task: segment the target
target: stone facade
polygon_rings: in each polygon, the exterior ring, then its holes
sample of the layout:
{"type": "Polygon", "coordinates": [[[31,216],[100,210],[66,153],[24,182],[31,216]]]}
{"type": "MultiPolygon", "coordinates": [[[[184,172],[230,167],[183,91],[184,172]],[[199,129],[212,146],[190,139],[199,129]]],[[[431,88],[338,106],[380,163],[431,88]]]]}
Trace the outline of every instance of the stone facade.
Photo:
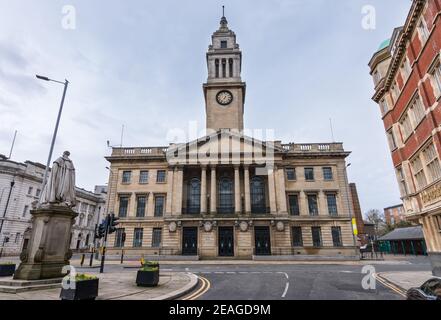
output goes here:
{"type": "MultiPolygon", "coordinates": [[[[41,187],[45,166],[41,164],[29,161],[22,163],[12,161],[2,157],[0,160],[0,223],[4,222],[0,236],[0,247],[3,255],[16,255],[20,254],[23,243],[23,238],[27,229],[31,227],[31,220],[30,210],[32,210],[32,203],[38,200],[41,191],[41,187]]],[[[76,188],[77,205],[73,210],[79,213],[72,228],[71,249],[86,249],[92,244],[94,228],[95,224],[100,220],[105,208],[105,203],[106,191],[102,192],[103,188],[99,189],[100,193],[95,193],[78,188],[76,188]]]]}
{"type": "Polygon", "coordinates": [[[439,159],[441,155],[441,134],[439,129],[441,124],[440,110],[441,80],[440,54],[441,50],[441,0],[413,0],[408,16],[403,26],[395,29],[391,39],[383,44],[373,56],[369,64],[375,85],[373,100],[379,104],[399,185],[407,220],[422,224],[429,255],[435,274],[441,275],[441,168],[439,159]]]}
{"type": "Polygon", "coordinates": [[[119,231],[109,236],[108,253],[131,255],[195,256],[201,258],[229,258],[248,259],[264,255],[304,255],[352,257],[358,252],[351,225],[351,202],[346,170],[345,158],[349,155],[341,143],[284,144],[280,141],[261,141],[242,132],[245,95],[245,86],[240,77],[242,56],[234,33],[228,27],[226,18],[222,16],[220,28],[213,35],[207,54],[208,80],[203,86],[205,96],[207,120],[207,135],[194,141],[160,147],[113,148],[112,153],[105,158],[110,162],[108,210],[120,217],[119,231]]]}

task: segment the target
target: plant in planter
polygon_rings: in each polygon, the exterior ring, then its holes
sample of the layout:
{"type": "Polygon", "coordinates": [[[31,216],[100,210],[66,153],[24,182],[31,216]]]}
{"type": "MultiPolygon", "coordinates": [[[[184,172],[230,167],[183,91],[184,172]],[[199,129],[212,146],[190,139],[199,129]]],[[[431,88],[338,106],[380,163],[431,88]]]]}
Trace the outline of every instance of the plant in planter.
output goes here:
{"type": "Polygon", "coordinates": [[[142,261],[142,267],[138,270],[137,275],[136,282],[137,286],[149,287],[153,287],[158,285],[159,279],[159,264],[158,262],[142,261]]]}
{"type": "Polygon", "coordinates": [[[1,263],[0,264],[0,277],[8,277],[13,275],[15,271],[16,267],[16,264],[11,262],[3,262],[1,263]]]}
{"type": "Polygon", "coordinates": [[[84,274],[77,274],[74,280],[70,280],[74,283],[69,283],[66,287],[62,287],[60,294],[61,300],[94,300],[98,295],[99,278],[95,276],[84,274]]]}

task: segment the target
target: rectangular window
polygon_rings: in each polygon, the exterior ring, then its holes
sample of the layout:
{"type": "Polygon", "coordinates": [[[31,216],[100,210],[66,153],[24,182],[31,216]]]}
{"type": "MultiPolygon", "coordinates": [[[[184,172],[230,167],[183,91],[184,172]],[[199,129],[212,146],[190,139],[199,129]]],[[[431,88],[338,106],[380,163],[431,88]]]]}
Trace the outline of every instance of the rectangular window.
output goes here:
{"type": "Polygon", "coordinates": [[[412,169],[414,177],[417,182],[418,189],[420,189],[424,188],[427,184],[427,182],[422,163],[420,158],[419,156],[412,160],[411,163],[412,169]]]}
{"type": "Polygon", "coordinates": [[[322,227],[311,227],[312,235],[313,246],[316,247],[321,247],[322,245],[321,228],[322,227]]]}
{"type": "Polygon", "coordinates": [[[304,170],[305,176],[305,180],[308,181],[313,181],[314,179],[314,169],[312,168],[305,168],[304,170]]]}
{"type": "Polygon", "coordinates": [[[36,191],[36,197],[40,197],[41,191],[42,190],[38,189],[36,191]]]}
{"type": "Polygon", "coordinates": [[[408,56],[406,56],[400,68],[403,76],[402,76],[404,80],[407,80],[411,72],[411,68],[410,63],[407,57],[408,56]]]}
{"type": "Polygon", "coordinates": [[[422,121],[425,116],[425,109],[423,104],[419,96],[417,96],[414,100],[410,108],[412,111],[414,118],[415,122],[415,126],[416,126],[422,121]]]}
{"type": "Polygon", "coordinates": [[[138,196],[137,199],[137,206],[136,217],[144,217],[145,215],[146,202],[147,198],[146,196],[138,196]]]}
{"type": "Polygon", "coordinates": [[[20,237],[20,233],[16,233],[14,243],[17,244],[19,243],[20,237]]]}
{"type": "Polygon", "coordinates": [[[140,171],[139,182],[141,184],[147,184],[148,182],[149,175],[149,171],[140,171]]]}
{"type": "Polygon", "coordinates": [[[33,190],[33,187],[29,187],[28,191],[28,195],[31,195],[33,190]]]}
{"type": "Polygon", "coordinates": [[[155,199],[155,210],[154,215],[155,217],[159,217],[163,216],[164,207],[164,203],[165,197],[163,196],[156,196],[155,199]]]}
{"type": "Polygon", "coordinates": [[[317,195],[313,194],[308,194],[310,195],[307,195],[308,202],[309,214],[312,216],[317,216],[318,214],[318,208],[317,199],[317,195]]]}
{"type": "Polygon", "coordinates": [[[332,227],[331,228],[333,243],[333,245],[336,247],[340,247],[342,246],[341,227],[334,227],[336,226],[332,227]]]}
{"type": "Polygon", "coordinates": [[[407,185],[405,179],[404,173],[402,168],[398,168],[397,171],[397,177],[398,177],[401,194],[403,196],[407,195],[408,193],[407,185]]]}
{"type": "Polygon", "coordinates": [[[403,133],[403,143],[404,143],[413,131],[412,127],[408,113],[407,112],[400,122],[403,133]]]}
{"type": "Polygon", "coordinates": [[[418,25],[418,30],[423,43],[424,44],[427,40],[429,37],[429,32],[427,27],[423,20],[421,20],[418,25]]]}
{"type": "Polygon", "coordinates": [[[387,135],[389,146],[391,150],[395,150],[397,147],[393,131],[393,129],[390,129],[387,133],[387,135]]]}
{"type": "Polygon", "coordinates": [[[123,171],[122,182],[123,183],[127,184],[131,182],[131,173],[133,172],[129,171],[123,171]]]}
{"type": "Polygon", "coordinates": [[[391,86],[391,91],[392,97],[394,101],[394,103],[396,103],[399,96],[399,92],[398,85],[396,81],[394,81],[394,83],[392,87],[391,86]]]}
{"type": "Polygon", "coordinates": [[[119,202],[119,217],[127,217],[128,208],[129,198],[128,196],[120,196],[119,202]]]}
{"type": "Polygon", "coordinates": [[[441,176],[441,169],[438,157],[437,152],[433,143],[430,144],[430,145],[423,150],[423,155],[425,160],[425,164],[429,175],[428,179],[428,183],[430,183],[440,178],[441,176]]]}
{"type": "Polygon", "coordinates": [[[324,167],[322,168],[323,170],[323,174],[324,180],[330,181],[328,180],[333,180],[333,175],[332,168],[330,167],[324,167]]]}
{"type": "Polygon", "coordinates": [[[292,215],[298,215],[300,214],[299,210],[299,206],[298,197],[297,195],[290,195],[288,196],[289,202],[289,207],[291,216],[292,215]]]}
{"type": "Polygon", "coordinates": [[[23,210],[22,217],[25,217],[27,215],[29,208],[29,206],[27,205],[25,205],[23,210]]]}
{"type": "Polygon", "coordinates": [[[287,180],[291,181],[296,180],[296,175],[295,168],[286,168],[286,174],[287,180]]]}
{"type": "Polygon", "coordinates": [[[124,247],[125,237],[125,230],[124,228],[120,228],[116,230],[115,237],[115,247],[124,247]]]}
{"type": "Polygon", "coordinates": [[[331,216],[335,216],[338,214],[337,205],[336,195],[334,194],[326,194],[328,208],[328,212],[331,216]]]}
{"type": "Polygon", "coordinates": [[[161,245],[162,229],[160,228],[155,228],[153,229],[152,238],[152,247],[160,247],[161,245]]]}
{"type": "Polygon", "coordinates": [[[221,42],[221,48],[223,49],[227,48],[227,41],[223,40],[221,42]]]}
{"type": "Polygon", "coordinates": [[[302,231],[301,227],[297,226],[293,227],[292,228],[292,234],[293,246],[295,247],[299,247],[303,246],[303,242],[302,231]]]}
{"type": "Polygon", "coordinates": [[[143,228],[135,228],[134,230],[133,247],[142,247],[143,233],[143,228]]]}
{"type": "Polygon", "coordinates": [[[166,171],[164,170],[158,170],[157,173],[157,183],[162,183],[166,182],[166,171]]]}

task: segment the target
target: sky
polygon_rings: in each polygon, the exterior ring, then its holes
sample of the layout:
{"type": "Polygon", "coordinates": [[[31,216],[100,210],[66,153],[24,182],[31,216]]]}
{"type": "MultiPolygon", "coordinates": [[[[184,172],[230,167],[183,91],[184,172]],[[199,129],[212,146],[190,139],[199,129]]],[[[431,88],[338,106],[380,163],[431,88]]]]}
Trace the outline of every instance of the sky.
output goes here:
{"type": "Polygon", "coordinates": [[[15,129],[18,133],[11,160],[22,162],[27,160],[46,163],[63,87],[59,84],[35,79],[35,73],[62,81],[70,81],[54,151],[54,159],[68,149],[75,164],[77,185],[91,191],[95,185],[107,183],[108,176],[106,156],[111,152],[105,141],[118,146],[121,142],[121,129],[124,124],[123,146],[168,146],[168,131],[174,127],[186,130],[190,121],[196,121],[201,131],[205,125],[205,111],[202,84],[207,78],[205,55],[213,32],[218,29],[223,5],[231,29],[235,32],[243,54],[242,79],[247,85],[244,121],[247,128],[275,129],[275,138],[284,142],[307,143],[340,141],[351,154],[347,160],[351,165],[348,169],[349,181],[356,182],[363,213],[374,208],[379,209],[400,203],[398,187],[378,106],[372,101],[373,85],[367,64],[381,42],[390,37],[394,28],[405,23],[411,0],[213,0],[163,1],[139,0],[124,1],[70,0],[0,0],[0,154],[9,154],[15,129]],[[365,5],[375,9],[375,27],[368,29],[363,27],[365,5]],[[333,140],[328,119],[332,119],[333,140]]]}

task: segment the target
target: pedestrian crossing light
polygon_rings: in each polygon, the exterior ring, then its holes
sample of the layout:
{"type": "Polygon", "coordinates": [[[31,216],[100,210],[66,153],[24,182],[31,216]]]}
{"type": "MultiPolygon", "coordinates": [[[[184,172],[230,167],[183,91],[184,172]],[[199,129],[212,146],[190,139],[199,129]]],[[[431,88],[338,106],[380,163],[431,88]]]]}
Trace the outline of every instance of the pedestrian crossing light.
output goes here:
{"type": "Polygon", "coordinates": [[[95,238],[100,239],[104,237],[105,235],[106,230],[107,226],[107,219],[104,219],[98,227],[97,234],[96,233],[95,238]]]}

